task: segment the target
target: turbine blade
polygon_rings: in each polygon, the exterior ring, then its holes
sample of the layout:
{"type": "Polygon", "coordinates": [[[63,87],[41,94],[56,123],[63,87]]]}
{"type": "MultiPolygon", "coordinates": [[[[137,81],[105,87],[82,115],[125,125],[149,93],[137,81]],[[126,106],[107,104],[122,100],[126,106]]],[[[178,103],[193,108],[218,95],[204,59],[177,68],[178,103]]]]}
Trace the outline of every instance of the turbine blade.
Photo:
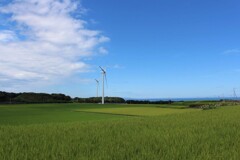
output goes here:
{"type": "Polygon", "coordinates": [[[106,71],[100,66],[99,66],[103,73],[106,73],[106,71]]]}
{"type": "Polygon", "coordinates": [[[98,83],[100,82],[96,79],[94,80],[98,83]]]}

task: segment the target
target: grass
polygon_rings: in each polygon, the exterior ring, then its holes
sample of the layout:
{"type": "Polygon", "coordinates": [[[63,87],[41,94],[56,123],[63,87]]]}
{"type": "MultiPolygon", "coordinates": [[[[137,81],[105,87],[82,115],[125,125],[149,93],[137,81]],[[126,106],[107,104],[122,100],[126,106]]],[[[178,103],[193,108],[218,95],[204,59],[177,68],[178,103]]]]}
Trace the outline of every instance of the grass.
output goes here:
{"type": "MultiPolygon", "coordinates": [[[[48,104],[44,105],[18,105],[4,106],[0,107],[0,159],[54,159],[58,160],[65,159],[100,159],[104,160],[121,159],[134,159],[138,160],[143,159],[210,159],[240,159],[240,106],[222,107],[218,109],[212,110],[187,112],[179,114],[166,114],[155,116],[142,116],[132,117],[117,115],[92,113],[72,112],[75,110],[105,110],[105,112],[111,110],[119,110],[129,109],[129,105],[107,105],[101,106],[97,105],[61,104],[48,104]],[[26,120],[26,116],[30,119],[31,123],[26,120]],[[9,119],[17,119],[21,122],[14,121],[9,119]]],[[[156,105],[130,105],[130,109],[136,114],[136,110],[147,108],[165,110],[164,108],[157,108],[156,105]]],[[[172,109],[166,108],[168,110],[182,112],[189,109],[172,109]]]]}
{"type": "MultiPolygon", "coordinates": [[[[106,115],[91,113],[86,113],[74,112],[74,110],[81,108],[81,109],[88,108],[92,108],[103,107],[99,105],[89,104],[25,104],[23,105],[0,105],[0,125],[15,125],[30,124],[49,123],[70,122],[92,121],[101,120],[103,120],[118,119],[123,117],[121,116],[106,115]]],[[[108,105],[104,107],[113,107],[112,105],[108,105]]]]}
{"type": "Polygon", "coordinates": [[[156,116],[172,114],[176,114],[183,113],[201,111],[198,109],[179,109],[167,108],[155,106],[154,107],[150,106],[152,107],[132,107],[124,108],[126,107],[120,108],[109,108],[85,109],[75,110],[80,112],[95,113],[101,113],[117,115],[121,115],[138,116],[156,116]]]}

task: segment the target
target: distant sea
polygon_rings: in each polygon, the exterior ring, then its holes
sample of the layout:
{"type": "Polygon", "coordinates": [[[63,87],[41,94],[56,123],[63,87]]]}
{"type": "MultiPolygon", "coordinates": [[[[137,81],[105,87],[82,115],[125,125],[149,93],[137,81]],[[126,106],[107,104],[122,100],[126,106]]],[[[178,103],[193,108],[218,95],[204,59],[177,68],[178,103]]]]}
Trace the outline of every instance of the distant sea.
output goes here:
{"type": "Polygon", "coordinates": [[[141,100],[145,101],[143,100],[150,101],[170,101],[168,100],[175,101],[212,101],[210,100],[214,101],[217,101],[222,99],[229,100],[240,100],[240,98],[239,97],[235,98],[237,97],[223,97],[225,98],[221,97],[205,97],[201,98],[123,98],[126,100],[141,100]]]}

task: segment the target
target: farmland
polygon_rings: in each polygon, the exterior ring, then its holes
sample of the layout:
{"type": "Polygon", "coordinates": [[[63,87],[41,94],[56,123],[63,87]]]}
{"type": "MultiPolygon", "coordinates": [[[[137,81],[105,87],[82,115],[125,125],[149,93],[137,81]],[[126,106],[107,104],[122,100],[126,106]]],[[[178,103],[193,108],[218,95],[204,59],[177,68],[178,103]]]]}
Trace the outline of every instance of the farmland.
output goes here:
{"type": "Polygon", "coordinates": [[[26,105],[0,105],[0,159],[240,159],[240,106],[233,106],[221,107],[212,110],[190,109],[183,105],[110,105],[82,104],[30,104],[26,105]]]}
{"type": "Polygon", "coordinates": [[[171,108],[165,108],[160,106],[148,105],[150,106],[133,107],[129,107],[113,108],[109,108],[85,109],[76,110],[76,111],[90,113],[98,113],[109,114],[118,115],[137,116],[156,116],[174,114],[178,114],[183,113],[200,111],[201,110],[193,109],[179,109],[178,110],[179,106],[175,106],[171,108]]]}

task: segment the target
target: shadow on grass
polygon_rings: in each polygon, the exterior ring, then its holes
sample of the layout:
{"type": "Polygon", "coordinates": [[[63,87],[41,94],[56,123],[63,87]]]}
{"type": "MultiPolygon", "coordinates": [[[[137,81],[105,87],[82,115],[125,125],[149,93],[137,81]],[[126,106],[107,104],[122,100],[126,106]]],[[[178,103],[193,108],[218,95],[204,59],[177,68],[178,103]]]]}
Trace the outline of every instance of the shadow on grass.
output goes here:
{"type": "Polygon", "coordinates": [[[187,106],[155,106],[156,108],[160,108],[173,109],[189,109],[189,107],[187,106]]]}
{"type": "Polygon", "coordinates": [[[82,111],[76,110],[73,112],[79,112],[88,113],[101,114],[111,115],[122,116],[135,117],[144,117],[139,115],[123,114],[111,113],[102,112],[98,112],[86,111],[82,111]]]}

